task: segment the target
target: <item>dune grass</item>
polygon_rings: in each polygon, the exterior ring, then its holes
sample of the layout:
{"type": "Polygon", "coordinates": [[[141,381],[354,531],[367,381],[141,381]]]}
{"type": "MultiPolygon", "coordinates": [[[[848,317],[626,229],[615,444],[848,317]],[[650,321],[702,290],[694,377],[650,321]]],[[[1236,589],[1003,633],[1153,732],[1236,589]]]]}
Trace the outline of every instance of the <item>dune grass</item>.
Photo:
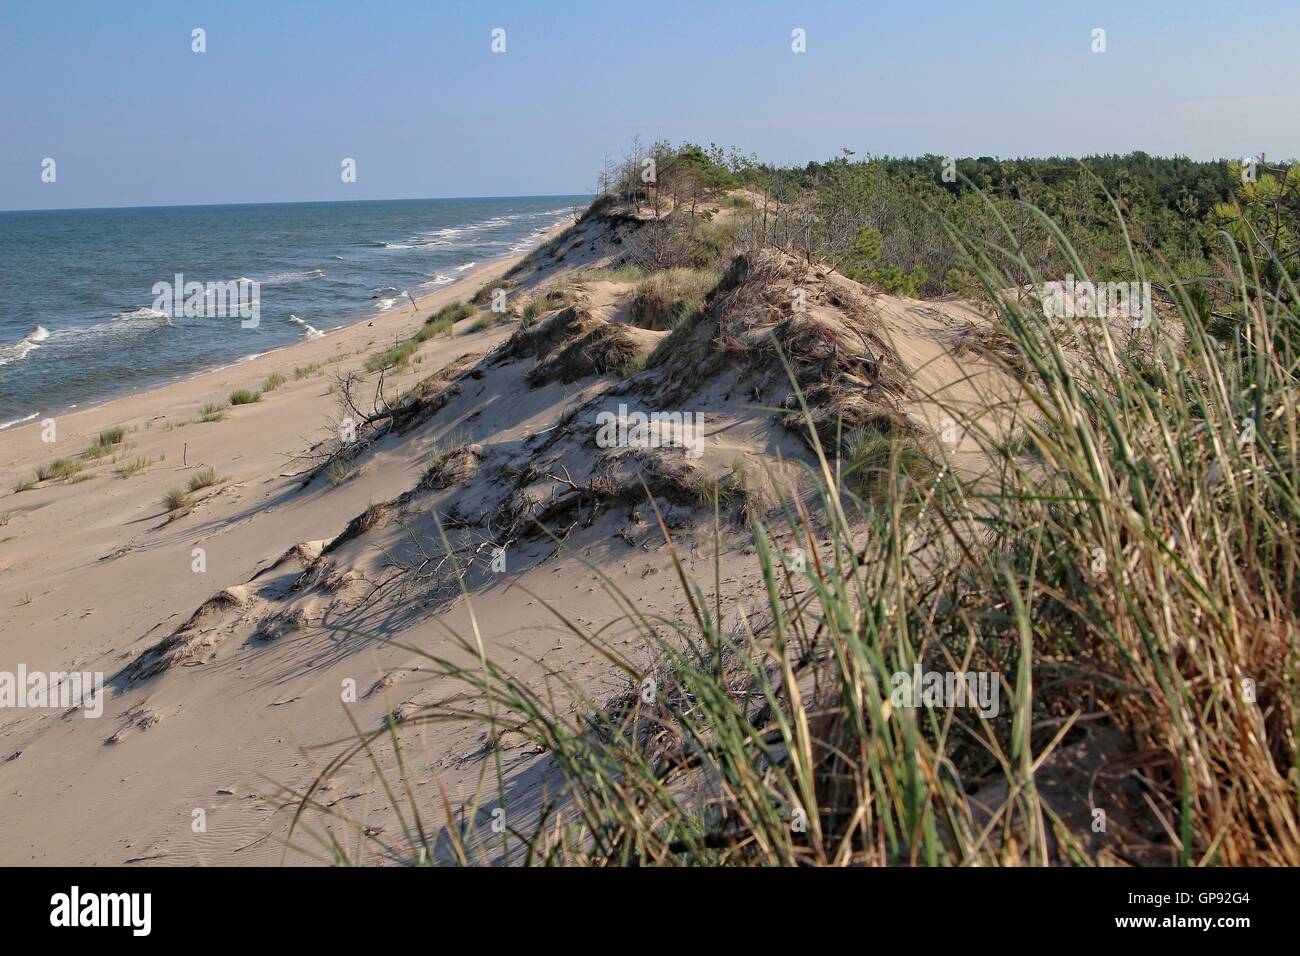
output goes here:
{"type": "MultiPolygon", "coordinates": [[[[593,564],[586,567],[622,611],[621,626],[591,630],[544,600],[557,626],[622,671],[627,691],[598,701],[562,670],[533,681],[488,656],[478,631],[450,633],[458,657],[416,649],[457,691],[403,722],[476,721],[491,740],[516,734],[545,753],[565,784],[535,816],[496,833],[474,821],[483,804],[506,799],[500,748],[490,748],[489,789],[439,827],[394,782],[383,781],[402,823],[397,834],[364,832],[365,844],[389,860],[485,863],[506,855],[529,864],[636,865],[1030,865],[1095,863],[1105,851],[1173,865],[1300,865],[1296,728],[1300,699],[1300,426],[1300,294],[1280,261],[1281,284],[1256,282],[1229,240],[1223,256],[1240,292],[1235,334],[1217,338],[1181,282],[1131,250],[1134,277],[1170,290],[1167,314],[1147,328],[1129,330],[1096,320],[1048,322],[993,261],[1010,249],[1022,273],[1041,280],[1010,234],[978,243],[954,231],[951,237],[986,290],[1019,361],[1007,364],[1033,409],[1010,443],[983,421],[968,422],[969,434],[994,468],[978,478],[964,477],[940,444],[931,453],[895,435],[851,434],[840,449],[824,447],[804,404],[815,459],[804,470],[811,497],[783,498],[773,524],[752,520],[753,556],[765,590],[758,608],[731,601],[721,580],[691,580],[660,517],[686,615],[678,620],[653,617],[593,564]],[[1089,793],[1076,794],[1086,820],[1101,808],[1113,829],[1069,825],[1044,770],[1090,727],[1109,727],[1130,742],[1111,772],[1133,775],[1142,793],[1125,806],[1089,807],[1089,793]],[[1004,705],[994,713],[898,696],[916,671],[992,674],[1004,705]],[[1150,822],[1110,848],[1124,815],[1150,822]]],[[[363,734],[321,778],[386,738],[401,746],[392,726],[363,734]]],[[[351,859],[334,831],[310,830],[333,859],[351,859]]],[[[297,827],[308,810],[331,818],[315,787],[302,795],[297,827]]],[[[1088,271],[1058,233],[1080,277],[1088,271]]]]}
{"type": "Polygon", "coordinates": [[[312,363],[305,366],[296,367],[293,374],[293,379],[296,381],[304,379],[320,371],[321,367],[319,363],[312,363]]]}
{"type": "Polygon", "coordinates": [[[624,265],[622,266],[593,269],[587,271],[582,274],[582,279],[596,281],[606,281],[625,284],[639,282],[645,277],[645,272],[640,268],[634,265],[624,265]]]}
{"type": "Polygon", "coordinates": [[[449,336],[453,334],[455,323],[476,314],[478,310],[472,305],[457,301],[444,306],[431,315],[414,337],[415,341],[421,343],[437,335],[445,335],[449,336]]]}
{"type": "Polygon", "coordinates": [[[162,500],[169,513],[174,514],[185,511],[192,507],[193,503],[192,496],[183,488],[172,488],[167,491],[162,500]]]}
{"type": "MultiPolygon", "coordinates": [[[[106,456],[118,454],[124,448],[127,429],[122,426],[115,426],[99,431],[95,442],[81,453],[81,458],[89,460],[97,460],[106,456]]],[[[151,427],[147,422],[146,427],[151,427]]]]}
{"type": "Polygon", "coordinates": [[[237,406],[256,403],[261,400],[261,393],[245,389],[237,389],[230,394],[228,403],[232,406],[237,406]]]}
{"type": "Polygon", "coordinates": [[[136,457],[122,462],[114,468],[115,475],[120,478],[129,478],[134,476],[148,467],[150,463],[149,459],[141,457],[136,457]]]}
{"type": "Polygon", "coordinates": [[[74,459],[64,458],[56,458],[46,465],[40,466],[36,469],[34,478],[36,483],[53,480],[67,479],[77,474],[84,467],[83,463],[74,459]]]}
{"type": "Polygon", "coordinates": [[[701,310],[707,293],[719,282],[721,272],[711,268],[670,268],[651,273],[638,283],[631,301],[631,317],[633,324],[649,329],[668,330],[675,328],[684,318],[701,310]]]}
{"type": "Polygon", "coordinates": [[[273,391],[286,383],[286,378],[283,374],[277,373],[270,373],[264,380],[261,387],[261,393],[267,393],[273,391]]]}
{"type": "Polygon", "coordinates": [[[367,358],[365,365],[366,371],[371,372],[396,369],[406,366],[417,351],[420,343],[414,338],[406,340],[391,348],[373,354],[367,358]]]}
{"type": "Polygon", "coordinates": [[[190,477],[188,484],[188,491],[192,493],[217,484],[219,479],[214,469],[209,466],[200,470],[190,477]]]}
{"type": "Polygon", "coordinates": [[[224,420],[226,416],[226,408],[224,404],[210,403],[204,406],[200,413],[199,421],[204,422],[218,422],[224,420]]]}
{"type": "Polygon", "coordinates": [[[373,354],[366,359],[365,368],[367,372],[402,370],[418,359],[417,353],[421,344],[438,335],[453,335],[456,322],[476,314],[478,310],[473,306],[458,301],[445,306],[431,315],[413,336],[387,349],[373,354]]]}
{"type": "Polygon", "coordinates": [[[455,301],[440,308],[426,320],[426,324],[460,321],[473,315],[479,310],[472,305],[459,301],[455,301]]]}

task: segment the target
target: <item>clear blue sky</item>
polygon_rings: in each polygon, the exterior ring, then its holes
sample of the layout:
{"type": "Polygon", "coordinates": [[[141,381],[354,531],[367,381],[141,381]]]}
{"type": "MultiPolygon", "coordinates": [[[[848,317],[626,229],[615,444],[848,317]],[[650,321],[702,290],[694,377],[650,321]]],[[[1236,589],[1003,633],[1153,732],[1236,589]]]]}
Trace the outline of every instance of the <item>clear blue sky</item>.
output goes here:
{"type": "Polygon", "coordinates": [[[510,2],[491,0],[220,0],[0,0],[0,209],[590,192],[604,152],[621,150],[633,136],[734,144],[775,162],[821,160],[846,145],[859,153],[1036,156],[1143,151],[1207,158],[1265,152],[1272,158],[1300,157],[1300,3],[1272,0],[1247,6],[1204,0],[1126,0],[1122,2],[939,0],[829,2],[558,0],[510,2]],[[357,160],[357,183],[342,183],[339,164],[347,156],[357,160]],[[790,31],[807,30],[807,54],[791,53],[790,31]],[[491,30],[506,29],[507,53],[490,53],[491,30]],[[191,29],[206,29],[207,53],[191,53],[191,29]],[[1107,52],[1091,53],[1092,28],[1106,29],[1107,52]],[[41,183],[41,161],[57,161],[57,183],[41,183]]]}

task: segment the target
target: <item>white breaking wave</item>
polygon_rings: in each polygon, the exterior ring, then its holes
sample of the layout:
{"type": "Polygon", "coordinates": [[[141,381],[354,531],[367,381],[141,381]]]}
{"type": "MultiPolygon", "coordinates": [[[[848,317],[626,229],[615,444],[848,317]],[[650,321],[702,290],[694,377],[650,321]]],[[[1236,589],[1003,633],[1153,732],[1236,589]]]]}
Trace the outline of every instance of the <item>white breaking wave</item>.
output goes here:
{"type": "Polygon", "coordinates": [[[0,431],[22,423],[36,419],[39,413],[34,412],[24,417],[0,423],[0,431]]]}
{"type": "MultiPolygon", "coordinates": [[[[534,230],[527,236],[512,246],[509,251],[514,254],[521,253],[530,250],[550,230],[561,224],[565,220],[561,218],[545,226],[540,227],[534,230]]],[[[556,210],[551,213],[563,212],[563,210],[556,210]]]]}
{"type": "Polygon", "coordinates": [[[39,343],[49,338],[50,334],[44,327],[39,325],[18,342],[7,345],[0,345],[0,367],[24,358],[39,347],[39,343]]]}
{"type": "Polygon", "coordinates": [[[304,337],[310,339],[323,337],[325,333],[318,330],[300,318],[291,313],[288,317],[288,321],[298,324],[304,328],[304,337]]]}
{"type": "Polygon", "coordinates": [[[144,320],[159,321],[165,324],[171,324],[170,318],[166,313],[147,307],[129,311],[123,311],[114,316],[114,321],[139,321],[144,320]]]}
{"type": "MultiPolygon", "coordinates": [[[[260,280],[261,285],[280,285],[323,278],[326,274],[320,269],[313,269],[303,272],[288,272],[273,274],[260,280]]],[[[234,281],[252,281],[241,278],[234,281]]]]}

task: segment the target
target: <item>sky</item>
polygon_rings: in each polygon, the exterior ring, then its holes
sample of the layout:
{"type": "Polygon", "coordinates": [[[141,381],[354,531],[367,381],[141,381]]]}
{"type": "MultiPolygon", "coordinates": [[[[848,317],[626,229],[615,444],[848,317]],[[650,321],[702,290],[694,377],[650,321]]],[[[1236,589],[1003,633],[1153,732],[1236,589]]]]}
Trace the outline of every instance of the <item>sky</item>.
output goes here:
{"type": "Polygon", "coordinates": [[[1205,159],[1264,153],[1273,160],[1300,156],[1300,2],[1272,0],[1247,5],[1189,0],[1104,2],[981,0],[795,2],[691,0],[499,2],[495,0],[130,0],[0,0],[0,209],[591,193],[604,155],[619,155],[633,137],[734,145],[767,161],[797,163],[828,158],[846,146],[860,155],[1071,156],[1136,150],[1205,159]],[[193,52],[193,30],[203,29],[207,52],[193,52]],[[356,160],[355,182],[343,181],[343,160],[356,160]],[[504,30],[505,52],[492,52],[495,29],[504,30]],[[803,30],[806,52],[792,50],[794,30],[803,30]],[[1093,52],[1096,29],[1105,30],[1105,52],[1093,52]],[[54,182],[42,181],[46,159],[54,159],[54,182]]]}

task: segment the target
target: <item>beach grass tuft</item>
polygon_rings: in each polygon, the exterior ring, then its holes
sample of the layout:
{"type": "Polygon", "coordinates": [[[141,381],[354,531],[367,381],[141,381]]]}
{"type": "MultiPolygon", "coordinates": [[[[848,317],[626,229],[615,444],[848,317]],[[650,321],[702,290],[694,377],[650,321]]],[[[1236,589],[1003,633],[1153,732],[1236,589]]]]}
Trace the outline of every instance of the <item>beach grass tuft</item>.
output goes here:
{"type": "Polygon", "coordinates": [[[172,488],[163,496],[163,504],[172,515],[189,509],[193,503],[191,496],[184,488],[172,488]]]}
{"type": "Polygon", "coordinates": [[[37,467],[34,480],[38,483],[51,480],[67,479],[77,474],[84,467],[83,463],[74,459],[62,458],[56,458],[47,465],[37,467]]]}
{"type": "Polygon", "coordinates": [[[97,444],[103,446],[108,446],[120,444],[124,440],[126,433],[126,429],[121,426],[116,426],[100,431],[98,435],[97,444]]]}
{"type": "Polygon", "coordinates": [[[210,467],[205,467],[191,476],[188,482],[188,492],[193,493],[205,488],[212,486],[218,483],[218,478],[214,469],[210,467]]]}
{"type": "Polygon", "coordinates": [[[150,463],[149,459],[141,457],[135,457],[131,459],[123,462],[114,469],[114,472],[118,477],[123,479],[132,477],[144,470],[150,463]]]}

